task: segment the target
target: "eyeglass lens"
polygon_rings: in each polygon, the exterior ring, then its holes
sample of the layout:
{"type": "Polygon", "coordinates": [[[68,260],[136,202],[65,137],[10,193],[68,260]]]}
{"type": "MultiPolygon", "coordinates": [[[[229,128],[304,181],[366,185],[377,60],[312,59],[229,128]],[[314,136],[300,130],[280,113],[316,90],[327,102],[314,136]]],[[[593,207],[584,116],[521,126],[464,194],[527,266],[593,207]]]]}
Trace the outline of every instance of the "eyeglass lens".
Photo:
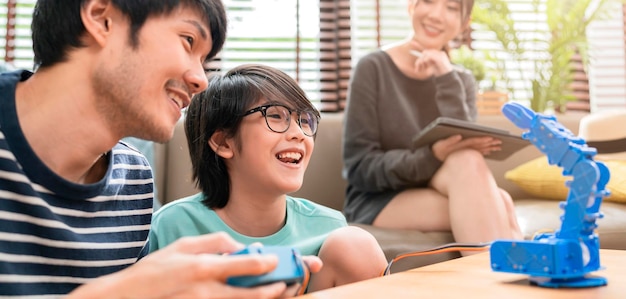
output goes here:
{"type": "MultiPolygon", "coordinates": [[[[265,117],[267,124],[269,128],[276,132],[283,132],[287,131],[290,125],[291,121],[291,113],[286,107],[280,106],[271,106],[266,109],[265,117]]],[[[316,133],[317,127],[316,115],[312,112],[308,111],[303,111],[298,113],[300,118],[298,122],[300,127],[305,135],[312,136],[316,133]]]]}

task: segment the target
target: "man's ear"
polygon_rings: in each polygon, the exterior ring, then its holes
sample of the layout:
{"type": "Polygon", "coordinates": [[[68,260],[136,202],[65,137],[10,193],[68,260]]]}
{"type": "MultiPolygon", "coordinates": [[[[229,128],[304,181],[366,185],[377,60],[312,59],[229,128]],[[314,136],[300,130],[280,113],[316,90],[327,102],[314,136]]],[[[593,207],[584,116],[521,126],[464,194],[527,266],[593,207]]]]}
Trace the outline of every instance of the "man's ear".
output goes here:
{"type": "Polygon", "coordinates": [[[113,5],[110,0],[90,0],[81,7],[81,18],[88,36],[98,44],[100,45],[104,45],[107,38],[111,31],[111,27],[113,24],[113,17],[112,13],[114,9],[113,5]]]}
{"type": "Polygon", "coordinates": [[[216,131],[211,137],[208,142],[209,145],[216,154],[225,159],[233,158],[234,152],[233,153],[234,146],[231,144],[232,138],[227,138],[225,133],[222,131],[216,131]]]}

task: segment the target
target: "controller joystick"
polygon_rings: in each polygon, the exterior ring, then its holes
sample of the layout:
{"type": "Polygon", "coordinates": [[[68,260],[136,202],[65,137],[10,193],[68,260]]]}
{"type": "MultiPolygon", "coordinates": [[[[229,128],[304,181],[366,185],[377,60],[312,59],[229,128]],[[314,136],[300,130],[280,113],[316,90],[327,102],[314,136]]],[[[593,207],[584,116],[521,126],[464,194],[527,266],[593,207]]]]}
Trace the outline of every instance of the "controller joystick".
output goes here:
{"type": "Polygon", "coordinates": [[[251,245],[239,251],[232,253],[232,255],[259,254],[259,255],[272,254],[277,255],[279,259],[277,267],[272,271],[265,274],[254,276],[255,275],[234,276],[227,279],[227,284],[240,287],[251,287],[273,283],[281,281],[289,285],[296,283],[303,283],[305,276],[305,265],[298,250],[290,247],[274,246],[267,246],[251,245]]]}

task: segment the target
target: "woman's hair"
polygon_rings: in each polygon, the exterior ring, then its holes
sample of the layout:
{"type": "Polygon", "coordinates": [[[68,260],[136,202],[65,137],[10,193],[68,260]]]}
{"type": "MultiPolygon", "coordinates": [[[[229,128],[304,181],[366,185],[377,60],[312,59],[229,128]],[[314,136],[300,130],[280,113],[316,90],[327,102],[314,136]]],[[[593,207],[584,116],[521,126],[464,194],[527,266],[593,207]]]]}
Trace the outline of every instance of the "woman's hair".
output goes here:
{"type": "MultiPolygon", "coordinates": [[[[44,68],[66,60],[69,52],[72,48],[85,47],[81,40],[86,31],[81,18],[80,11],[82,7],[87,4],[88,0],[38,0],[35,6],[31,26],[34,55],[35,68],[44,68]]],[[[138,33],[148,18],[168,15],[182,7],[187,7],[199,12],[204,18],[206,24],[209,28],[213,47],[207,59],[214,57],[221,49],[225,41],[227,28],[227,19],[224,6],[220,0],[112,0],[113,5],[123,13],[130,21],[129,44],[134,47],[139,46],[138,33]]]]}
{"type": "Polygon", "coordinates": [[[469,22],[471,17],[472,10],[474,5],[474,0],[460,0],[461,2],[461,21],[463,26],[470,23],[469,22]]]}
{"type": "MultiPolygon", "coordinates": [[[[187,109],[185,117],[185,129],[192,166],[192,177],[197,187],[201,189],[205,197],[203,201],[204,205],[210,208],[222,208],[227,204],[230,193],[230,180],[225,161],[210,147],[208,142],[214,133],[222,132],[225,138],[236,138],[245,112],[265,98],[270,102],[282,103],[296,110],[312,110],[319,114],[295,80],[280,70],[267,66],[255,64],[246,64],[235,68],[221,76],[214,76],[210,80],[208,89],[196,95],[187,109]]],[[[244,141],[240,140],[236,145],[234,150],[241,150],[244,141]]]]}

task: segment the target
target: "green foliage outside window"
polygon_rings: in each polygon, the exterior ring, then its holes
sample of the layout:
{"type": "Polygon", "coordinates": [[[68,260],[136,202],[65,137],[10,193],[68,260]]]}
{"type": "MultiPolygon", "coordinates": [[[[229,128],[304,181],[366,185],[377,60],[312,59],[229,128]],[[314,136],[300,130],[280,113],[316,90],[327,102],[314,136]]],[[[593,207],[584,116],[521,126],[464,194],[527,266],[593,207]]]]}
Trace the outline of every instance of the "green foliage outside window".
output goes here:
{"type": "Polygon", "coordinates": [[[592,21],[608,17],[612,2],[623,2],[619,0],[535,0],[531,2],[537,14],[544,12],[548,30],[547,39],[539,38],[535,35],[520,32],[516,23],[511,17],[511,13],[506,0],[477,0],[472,15],[472,25],[495,33],[497,41],[508,57],[506,60],[492,58],[500,72],[500,79],[509,91],[513,90],[511,75],[517,71],[521,79],[529,84],[531,91],[530,108],[542,112],[550,108],[559,109],[564,109],[566,101],[576,100],[572,92],[571,85],[574,80],[572,69],[572,58],[579,53],[585,69],[590,59],[588,49],[586,30],[592,21]],[[532,71],[522,71],[519,66],[533,62],[532,71]],[[538,53],[536,48],[546,49],[538,53]],[[516,65],[514,69],[509,68],[512,64],[516,65]]]}

